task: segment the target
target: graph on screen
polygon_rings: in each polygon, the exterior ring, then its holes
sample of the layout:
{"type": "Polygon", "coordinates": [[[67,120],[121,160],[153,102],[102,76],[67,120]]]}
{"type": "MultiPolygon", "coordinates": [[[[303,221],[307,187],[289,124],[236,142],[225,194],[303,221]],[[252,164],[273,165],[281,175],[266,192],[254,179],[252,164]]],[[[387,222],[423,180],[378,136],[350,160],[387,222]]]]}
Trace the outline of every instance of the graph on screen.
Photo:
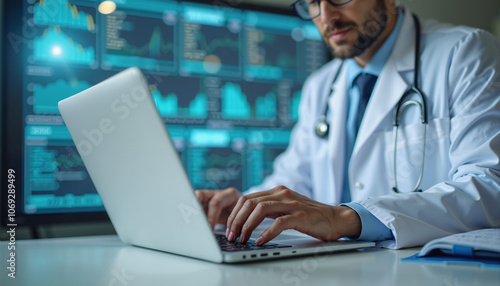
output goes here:
{"type": "Polygon", "coordinates": [[[208,113],[207,106],[207,96],[202,93],[197,93],[193,100],[189,102],[189,107],[183,107],[179,106],[179,100],[178,95],[171,93],[167,95],[162,95],[158,90],[154,90],[152,94],[160,115],[164,117],[174,117],[181,116],[199,118],[206,118],[208,113]]]}
{"type": "Polygon", "coordinates": [[[69,82],[62,79],[59,79],[54,82],[49,83],[45,85],[39,84],[34,84],[33,97],[34,100],[33,105],[33,112],[36,114],[59,114],[58,106],[57,105],[59,101],[78,93],[92,86],[84,81],[73,80],[69,82]]]}
{"type": "Polygon", "coordinates": [[[166,24],[162,18],[141,16],[121,11],[106,16],[106,50],[104,62],[106,66],[115,67],[122,67],[135,66],[146,69],[172,70],[175,66],[174,53],[175,55],[174,39],[175,33],[173,24],[166,24]]]}
{"type": "Polygon", "coordinates": [[[58,25],[44,30],[43,35],[34,39],[33,47],[35,60],[53,62],[62,62],[92,65],[95,61],[95,49],[93,45],[85,45],[81,43],[82,38],[72,37],[68,36],[58,25]]]}
{"type": "Polygon", "coordinates": [[[248,180],[247,184],[250,186],[255,186],[260,184],[266,176],[270,175],[273,171],[273,164],[275,159],[285,150],[290,137],[290,130],[274,130],[272,131],[263,129],[250,130],[248,141],[247,156],[248,172],[247,170],[248,180]]]}
{"type": "Polygon", "coordinates": [[[301,96],[301,92],[299,91],[295,91],[297,92],[294,92],[292,97],[291,99],[289,115],[291,120],[295,122],[297,122],[299,118],[299,107],[301,96]]]}
{"type": "MultiPolygon", "coordinates": [[[[262,95],[256,96],[250,96],[250,94],[246,94],[240,85],[236,83],[228,82],[222,88],[222,117],[228,119],[247,119],[254,118],[260,120],[276,120],[277,112],[277,94],[271,91],[266,93],[257,93],[262,95]],[[252,106],[248,100],[250,98],[255,99],[254,104],[252,106]]],[[[248,89],[248,93],[255,93],[255,89],[248,89]]]]}
{"type": "Polygon", "coordinates": [[[74,5],[65,0],[42,0],[34,5],[34,15],[33,20],[36,25],[53,25],[63,27],[93,31],[95,30],[95,8],[91,7],[74,5]]]}
{"type": "Polygon", "coordinates": [[[207,6],[184,4],[183,9],[182,57],[181,64],[181,73],[188,74],[230,75],[235,73],[237,76],[241,69],[240,57],[241,37],[240,39],[241,25],[241,12],[234,9],[222,9],[218,11],[210,11],[207,6]]]}

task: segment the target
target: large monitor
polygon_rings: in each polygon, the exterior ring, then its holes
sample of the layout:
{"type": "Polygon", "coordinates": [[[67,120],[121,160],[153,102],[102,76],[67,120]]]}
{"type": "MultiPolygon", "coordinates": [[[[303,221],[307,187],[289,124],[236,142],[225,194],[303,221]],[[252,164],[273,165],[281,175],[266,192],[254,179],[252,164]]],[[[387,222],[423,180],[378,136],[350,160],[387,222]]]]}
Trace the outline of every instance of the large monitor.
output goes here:
{"type": "MultiPolygon", "coordinates": [[[[309,74],[327,61],[327,52],[320,35],[312,23],[302,21],[287,11],[243,5],[240,1],[197,1],[129,0],[104,1],[88,0],[9,0],[4,2],[2,51],[3,148],[2,179],[10,169],[15,173],[16,223],[29,225],[105,218],[104,208],[58,111],[57,102],[81,91],[130,66],[137,66],[146,74],[154,100],[182,159],[194,188],[215,189],[235,187],[242,191],[260,183],[272,170],[272,161],[287,147],[291,129],[297,120],[302,83],[309,74]]],[[[8,185],[2,180],[5,199],[8,185]]],[[[8,216],[5,208],[4,224],[8,216]]]]}

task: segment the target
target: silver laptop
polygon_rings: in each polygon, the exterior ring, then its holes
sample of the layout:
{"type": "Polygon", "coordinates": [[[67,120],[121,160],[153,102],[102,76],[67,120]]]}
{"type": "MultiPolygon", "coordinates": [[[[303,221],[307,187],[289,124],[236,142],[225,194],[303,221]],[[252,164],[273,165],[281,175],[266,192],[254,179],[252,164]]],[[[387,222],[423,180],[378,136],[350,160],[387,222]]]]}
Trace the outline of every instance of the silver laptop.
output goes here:
{"type": "Polygon", "coordinates": [[[258,247],[251,242],[245,245],[224,241],[224,236],[213,232],[199,203],[181,161],[157,110],[146,80],[138,68],[130,68],[80,93],[59,102],[59,109],[94,184],[104,204],[105,208],[118,235],[124,243],[220,263],[244,262],[293,256],[334,252],[374,246],[374,242],[342,241],[326,243],[294,231],[287,231],[263,247],[258,247]]]}

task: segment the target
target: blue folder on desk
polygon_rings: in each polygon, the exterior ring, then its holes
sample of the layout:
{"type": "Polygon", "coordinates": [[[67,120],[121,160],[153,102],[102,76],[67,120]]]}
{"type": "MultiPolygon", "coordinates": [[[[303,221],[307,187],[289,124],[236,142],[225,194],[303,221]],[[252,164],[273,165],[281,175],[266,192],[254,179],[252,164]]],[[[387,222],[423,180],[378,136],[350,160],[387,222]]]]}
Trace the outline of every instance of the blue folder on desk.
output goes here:
{"type": "Polygon", "coordinates": [[[500,258],[491,258],[469,257],[463,257],[444,254],[443,253],[426,256],[419,256],[419,253],[414,255],[407,258],[402,259],[402,261],[407,262],[419,262],[432,263],[445,264],[450,265],[448,264],[478,265],[482,267],[500,267],[500,258]]]}
{"type": "Polygon", "coordinates": [[[410,257],[402,259],[402,261],[438,263],[443,264],[473,264],[486,267],[500,267],[500,228],[494,229],[484,229],[453,235],[433,240],[425,245],[419,253],[410,257]]]}

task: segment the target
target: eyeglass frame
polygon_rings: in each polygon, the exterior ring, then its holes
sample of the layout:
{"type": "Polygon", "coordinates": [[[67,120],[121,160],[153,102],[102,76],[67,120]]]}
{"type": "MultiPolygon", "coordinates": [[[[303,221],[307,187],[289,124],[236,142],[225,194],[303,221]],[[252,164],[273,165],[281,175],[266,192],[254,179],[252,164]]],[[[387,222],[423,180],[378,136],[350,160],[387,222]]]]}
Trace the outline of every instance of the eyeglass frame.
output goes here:
{"type": "MultiPolygon", "coordinates": [[[[291,4],[290,8],[295,11],[300,18],[304,20],[311,20],[321,15],[321,11],[320,9],[317,15],[313,17],[311,16],[307,16],[307,17],[300,12],[298,11],[303,11],[296,7],[302,2],[306,1],[308,0],[298,0],[291,4]]],[[[340,3],[335,3],[331,1],[333,0],[326,0],[328,3],[334,6],[340,6],[344,5],[353,1],[354,0],[345,0],[344,2],[340,3]]],[[[318,3],[319,5],[322,0],[315,0],[319,2],[318,3]]]]}

